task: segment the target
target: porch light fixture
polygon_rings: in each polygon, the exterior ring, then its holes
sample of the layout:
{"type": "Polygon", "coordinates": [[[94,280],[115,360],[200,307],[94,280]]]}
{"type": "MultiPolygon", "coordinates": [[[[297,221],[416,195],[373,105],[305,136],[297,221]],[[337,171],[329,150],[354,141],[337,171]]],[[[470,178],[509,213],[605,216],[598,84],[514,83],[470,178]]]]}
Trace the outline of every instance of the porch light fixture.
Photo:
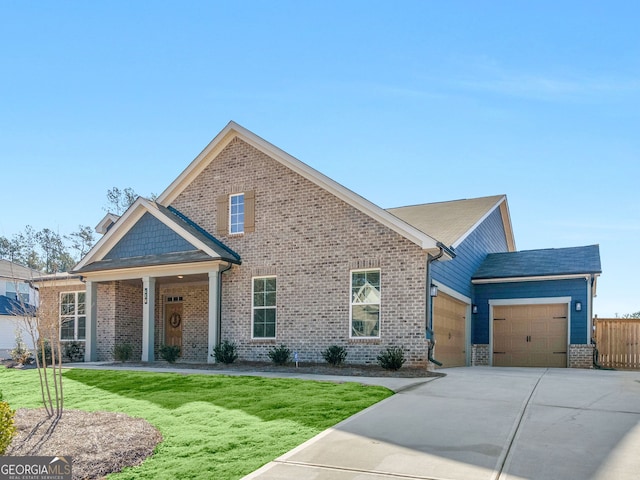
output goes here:
{"type": "Polygon", "coordinates": [[[477,314],[478,312],[478,306],[474,304],[472,306],[472,314],[477,314]]]}
{"type": "Polygon", "coordinates": [[[182,275],[178,275],[177,277],[178,279],[182,279],[185,277],[182,275]]]}
{"type": "Polygon", "coordinates": [[[575,310],[579,312],[580,311],[582,310],[582,303],[580,301],[576,301],[575,304],[575,310]]]}
{"type": "Polygon", "coordinates": [[[430,289],[430,296],[433,297],[437,297],[438,293],[438,289],[437,285],[431,284],[430,289]]]}

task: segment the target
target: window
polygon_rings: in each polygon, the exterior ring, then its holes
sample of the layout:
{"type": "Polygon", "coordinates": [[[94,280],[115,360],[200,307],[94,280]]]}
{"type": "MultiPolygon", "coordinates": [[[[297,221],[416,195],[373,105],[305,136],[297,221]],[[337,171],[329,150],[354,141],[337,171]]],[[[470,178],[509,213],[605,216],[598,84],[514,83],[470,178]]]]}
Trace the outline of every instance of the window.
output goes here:
{"type": "Polygon", "coordinates": [[[218,196],[216,200],[216,232],[220,235],[241,235],[255,232],[255,191],[245,191],[241,193],[226,194],[218,196]]]}
{"type": "Polygon", "coordinates": [[[380,270],[351,271],[351,337],[379,337],[380,321],[380,270]]]}
{"type": "Polygon", "coordinates": [[[239,234],[244,233],[244,220],[245,210],[244,193],[240,194],[235,194],[230,196],[229,207],[229,218],[230,222],[229,231],[230,234],[239,234]]]}
{"type": "Polygon", "coordinates": [[[18,282],[8,281],[6,284],[6,296],[11,299],[25,304],[29,304],[29,284],[22,282],[18,282]]]}
{"type": "Polygon", "coordinates": [[[253,338],[275,338],[276,334],[276,277],[257,277],[253,279],[253,338]]]}
{"type": "Polygon", "coordinates": [[[85,297],[85,292],[66,292],[61,294],[60,307],[60,340],[85,340],[86,336],[86,320],[85,297]]]}

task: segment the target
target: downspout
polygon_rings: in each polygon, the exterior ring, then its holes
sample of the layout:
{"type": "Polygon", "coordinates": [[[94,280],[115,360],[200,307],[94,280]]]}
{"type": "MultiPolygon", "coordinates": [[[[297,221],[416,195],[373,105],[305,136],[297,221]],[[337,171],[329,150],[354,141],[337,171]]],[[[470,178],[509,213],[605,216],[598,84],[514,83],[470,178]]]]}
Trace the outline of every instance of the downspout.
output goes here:
{"type": "Polygon", "coordinates": [[[429,342],[428,349],[428,360],[438,366],[444,365],[433,357],[433,352],[436,342],[435,334],[433,330],[433,300],[431,294],[432,277],[431,272],[431,263],[438,260],[443,257],[446,251],[452,258],[456,256],[453,251],[440,242],[436,242],[440,252],[434,256],[427,254],[426,265],[426,291],[425,314],[425,321],[426,337],[429,342]]]}
{"type": "Polygon", "coordinates": [[[217,294],[218,298],[218,319],[219,319],[217,327],[218,331],[217,332],[217,336],[218,342],[221,342],[221,335],[222,313],[222,274],[231,269],[232,267],[232,263],[228,263],[227,268],[218,272],[218,290],[217,294]]]}

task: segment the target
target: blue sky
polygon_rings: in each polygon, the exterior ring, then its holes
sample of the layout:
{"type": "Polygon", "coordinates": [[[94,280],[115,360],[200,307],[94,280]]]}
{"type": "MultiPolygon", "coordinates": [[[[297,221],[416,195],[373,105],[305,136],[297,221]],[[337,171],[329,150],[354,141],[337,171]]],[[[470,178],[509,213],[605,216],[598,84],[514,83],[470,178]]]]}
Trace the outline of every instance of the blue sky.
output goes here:
{"type": "Polygon", "coordinates": [[[0,2],[0,92],[0,160],[2,167],[0,234],[9,237],[27,225],[69,233],[81,225],[96,225],[103,216],[107,189],[131,187],[141,194],[160,193],[231,119],[382,207],[388,207],[499,194],[507,195],[519,250],[599,244],[604,272],[599,282],[595,311],[601,318],[640,310],[640,292],[635,274],[640,270],[640,198],[637,193],[640,173],[640,3],[634,1],[369,1],[108,1],[25,2],[4,0],[0,2]]]}

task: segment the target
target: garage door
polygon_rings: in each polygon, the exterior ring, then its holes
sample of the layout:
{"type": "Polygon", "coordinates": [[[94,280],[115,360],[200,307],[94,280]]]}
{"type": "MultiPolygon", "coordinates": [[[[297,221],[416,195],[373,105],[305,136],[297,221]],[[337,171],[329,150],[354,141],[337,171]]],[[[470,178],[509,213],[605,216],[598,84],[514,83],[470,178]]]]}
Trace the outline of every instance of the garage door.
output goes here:
{"type": "Polygon", "coordinates": [[[493,366],[558,367],[567,367],[567,304],[546,304],[537,305],[493,306],[493,366]]]}
{"type": "Polygon", "coordinates": [[[436,344],[434,355],[435,359],[443,363],[443,367],[466,366],[466,320],[467,304],[457,300],[450,296],[441,293],[436,297],[434,297],[433,316],[433,321],[436,344]]]}

